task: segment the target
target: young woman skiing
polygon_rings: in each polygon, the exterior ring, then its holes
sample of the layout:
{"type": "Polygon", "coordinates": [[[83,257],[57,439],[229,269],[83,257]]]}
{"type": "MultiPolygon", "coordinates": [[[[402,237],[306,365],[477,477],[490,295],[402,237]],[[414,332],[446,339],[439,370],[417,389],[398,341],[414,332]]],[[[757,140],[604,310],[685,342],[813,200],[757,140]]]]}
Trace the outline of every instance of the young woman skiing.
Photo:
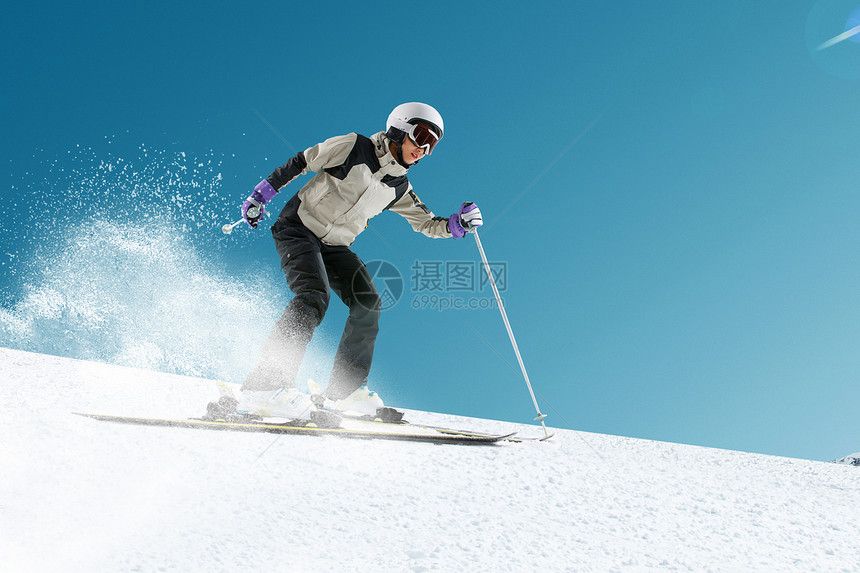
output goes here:
{"type": "Polygon", "coordinates": [[[316,407],[308,395],[297,391],[295,379],[308,342],[327,311],[331,290],[349,307],[349,314],[324,397],[332,409],[370,415],[385,405],[378,395],[367,388],[381,307],[380,297],[364,264],[349,248],[366,227],[369,219],[388,209],[404,217],[414,230],[432,238],[463,238],[469,230],[482,225],[481,212],[474,203],[463,203],[458,211],[447,218],[437,217],[417,198],[408,180],[408,170],[432,152],[445,131],[442,117],[432,106],[412,101],[395,107],[388,118],[386,129],[368,138],[354,133],[334,137],[300,152],[258,184],[242,206],[243,218],[255,229],[269,203],[287,183],[310,170],[317,174],[289,200],[271,229],[287,282],[294,296],[267,339],[257,361],[244,382],[237,413],[307,419],[316,407]]]}

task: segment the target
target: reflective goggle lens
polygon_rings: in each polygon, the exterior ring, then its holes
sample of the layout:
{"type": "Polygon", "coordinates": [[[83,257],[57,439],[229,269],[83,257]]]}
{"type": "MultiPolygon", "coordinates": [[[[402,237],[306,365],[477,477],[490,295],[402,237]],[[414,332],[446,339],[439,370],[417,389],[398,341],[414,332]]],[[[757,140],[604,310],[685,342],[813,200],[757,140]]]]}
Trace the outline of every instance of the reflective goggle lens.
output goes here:
{"type": "Polygon", "coordinates": [[[427,155],[431,155],[432,151],[439,139],[438,135],[431,129],[421,124],[413,124],[408,135],[413,143],[419,147],[424,148],[427,155]]]}

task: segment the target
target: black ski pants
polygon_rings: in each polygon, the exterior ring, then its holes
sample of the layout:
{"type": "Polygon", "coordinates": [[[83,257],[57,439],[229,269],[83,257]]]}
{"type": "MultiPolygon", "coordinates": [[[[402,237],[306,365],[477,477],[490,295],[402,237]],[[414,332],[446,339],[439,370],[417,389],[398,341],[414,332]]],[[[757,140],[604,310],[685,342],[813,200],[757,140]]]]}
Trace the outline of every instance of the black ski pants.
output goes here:
{"type": "Polygon", "coordinates": [[[302,224],[294,211],[289,217],[282,213],[272,231],[287,283],[294,296],[271,332],[256,363],[244,383],[242,390],[272,390],[296,385],[296,377],[307,346],[316,327],[321,323],[330,302],[330,291],[334,291],[349,308],[349,316],[335,356],[331,377],[325,393],[327,397],[336,400],[346,397],[366,382],[370,370],[378,326],[381,304],[380,297],[364,264],[348,247],[326,245],[302,224]]]}

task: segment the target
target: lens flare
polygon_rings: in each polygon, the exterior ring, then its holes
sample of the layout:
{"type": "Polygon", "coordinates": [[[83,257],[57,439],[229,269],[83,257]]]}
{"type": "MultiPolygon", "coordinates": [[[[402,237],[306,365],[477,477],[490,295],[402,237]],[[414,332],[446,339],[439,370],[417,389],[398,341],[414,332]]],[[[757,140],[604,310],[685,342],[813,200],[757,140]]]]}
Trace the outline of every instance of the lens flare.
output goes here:
{"type": "Polygon", "coordinates": [[[850,39],[860,34],[860,24],[850,29],[821,44],[817,47],[817,51],[820,51],[842,42],[846,40],[850,39]]]}

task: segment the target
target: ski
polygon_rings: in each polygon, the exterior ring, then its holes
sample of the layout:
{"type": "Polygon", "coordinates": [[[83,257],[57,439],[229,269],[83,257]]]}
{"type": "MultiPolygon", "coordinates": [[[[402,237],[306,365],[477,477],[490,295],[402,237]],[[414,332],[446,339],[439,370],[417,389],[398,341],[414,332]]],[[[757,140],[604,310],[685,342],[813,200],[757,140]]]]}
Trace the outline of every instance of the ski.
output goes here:
{"type": "MultiPolygon", "coordinates": [[[[410,422],[404,419],[397,421],[387,421],[384,416],[377,416],[367,415],[361,416],[344,413],[337,413],[345,419],[357,420],[375,424],[430,429],[441,432],[451,433],[476,436],[485,436],[490,437],[496,435],[491,433],[462,429],[458,429],[440,426],[410,422]]],[[[503,440],[518,443],[522,442],[537,441],[547,441],[555,435],[553,432],[542,436],[521,436],[516,432],[503,440]]]]}
{"type": "Polygon", "coordinates": [[[303,421],[284,421],[262,420],[230,421],[199,418],[179,419],[139,417],[73,412],[73,414],[102,421],[139,425],[229,431],[258,432],[298,435],[325,435],[361,439],[381,439],[403,441],[424,442],[440,444],[493,444],[513,437],[515,433],[503,434],[484,434],[462,433],[396,425],[384,428],[368,423],[355,420],[344,420],[340,427],[326,427],[303,421]]]}
{"type": "MultiPolygon", "coordinates": [[[[324,419],[324,424],[337,426],[340,419],[357,421],[377,425],[376,428],[392,426],[402,428],[406,427],[434,431],[446,434],[484,438],[493,438],[499,435],[491,433],[410,422],[404,419],[404,412],[390,407],[381,408],[373,415],[364,415],[348,412],[335,411],[325,407],[322,395],[322,389],[314,380],[308,379],[308,385],[311,393],[311,398],[317,405],[318,409],[314,414],[324,419]]],[[[248,418],[243,415],[236,415],[235,411],[238,401],[231,385],[219,380],[217,384],[220,395],[220,399],[207,405],[207,413],[202,419],[225,421],[243,421],[248,418]]],[[[519,436],[518,432],[514,432],[502,439],[511,442],[544,441],[554,437],[553,432],[542,436],[529,437],[519,436]]]]}

